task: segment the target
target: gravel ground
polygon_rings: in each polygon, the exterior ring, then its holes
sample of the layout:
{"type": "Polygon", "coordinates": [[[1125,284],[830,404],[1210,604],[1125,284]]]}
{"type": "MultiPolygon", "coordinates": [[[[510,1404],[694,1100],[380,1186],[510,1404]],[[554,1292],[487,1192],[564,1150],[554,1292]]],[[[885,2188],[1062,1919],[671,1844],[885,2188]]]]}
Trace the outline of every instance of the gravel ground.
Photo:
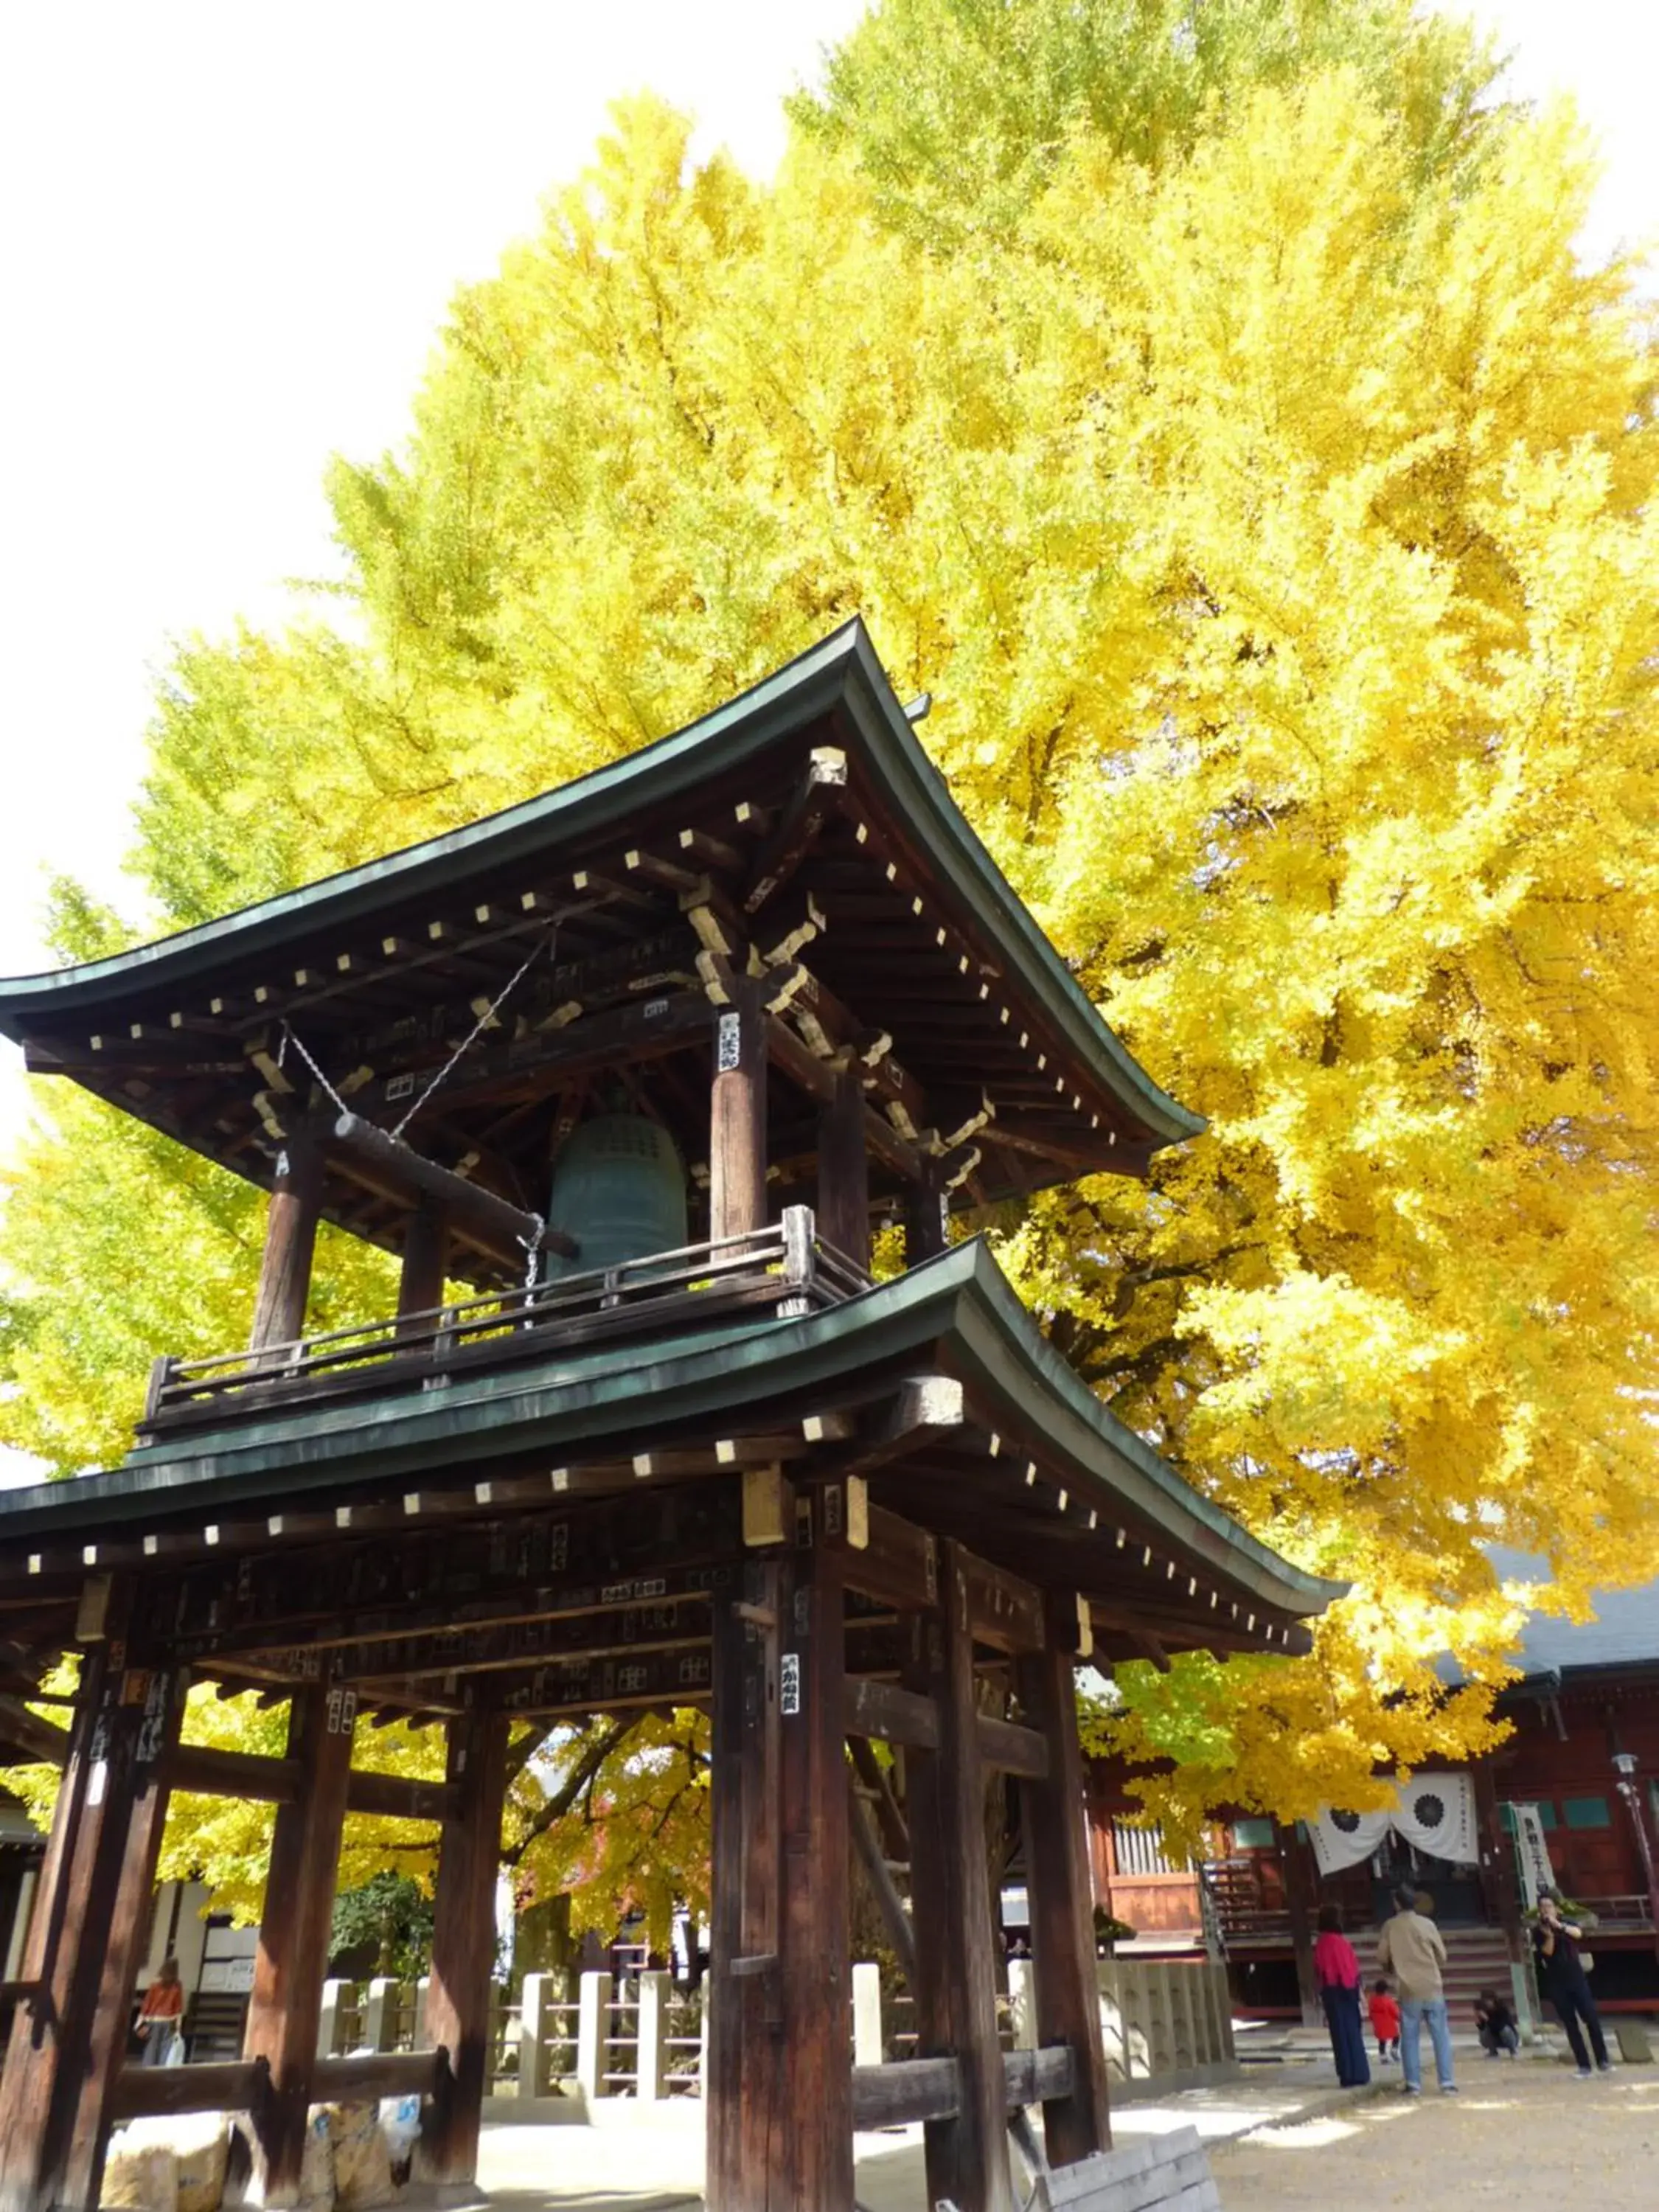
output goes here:
{"type": "MultiPolygon", "coordinates": [[[[1225,2212],[1461,2212],[1500,2203],[1514,2212],[1659,2212],[1659,2067],[1626,2068],[1582,2084],[1564,2066],[1535,2061],[1499,2065],[1459,2050],[1460,2096],[1405,2100],[1393,2084],[1358,2100],[1291,2083],[1255,2081],[1151,2106],[1124,2106],[1115,2117],[1121,2140],[1194,2123],[1206,2136],[1225,2212]],[[1267,2122],[1231,2140],[1214,2140],[1255,2120],[1267,2122]],[[1309,2118],[1288,2117],[1311,2100],[1316,2109],[1309,2118]]],[[[702,2165],[698,2114],[671,2107],[668,2123],[556,2127],[487,2126],[479,2176],[496,2212],[694,2212],[702,2165]]],[[[861,2137],[857,2194],[872,2212],[927,2212],[918,2130],[899,2137],[861,2137]]]]}
{"type": "Polygon", "coordinates": [[[1582,2083],[1565,2068],[1540,2063],[1495,2064],[1461,2065],[1461,2094],[1443,2098],[1431,2088],[1412,2100],[1393,2089],[1320,2118],[1262,2130],[1212,2148],[1212,2160],[1225,2212],[1295,2212],[1295,2208],[1382,2208],[1408,2205],[1421,2212],[1500,2203],[1523,2212],[1650,2212],[1659,2206],[1659,2069],[1623,2069],[1582,2083]]]}

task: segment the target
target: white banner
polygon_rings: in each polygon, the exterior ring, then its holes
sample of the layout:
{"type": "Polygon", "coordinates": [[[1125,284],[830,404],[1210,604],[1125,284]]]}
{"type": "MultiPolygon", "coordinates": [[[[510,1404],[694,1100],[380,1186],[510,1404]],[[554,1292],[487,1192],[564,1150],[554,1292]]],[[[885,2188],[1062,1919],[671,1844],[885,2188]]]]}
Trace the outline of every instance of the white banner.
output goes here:
{"type": "Polygon", "coordinates": [[[1534,1803],[1516,1803],[1511,1805],[1524,1905],[1528,1911],[1536,1908],[1542,1890],[1554,1887],[1555,1876],[1538,1807],[1534,1803]]]}
{"type": "Polygon", "coordinates": [[[1330,1875],[1366,1860],[1380,1847],[1394,1815],[1387,1809],[1360,1814],[1327,1808],[1311,1823],[1310,1832],[1321,1875],[1330,1875]]]}
{"type": "Polygon", "coordinates": [[[1452,1863],[1474,1865],[1479,1863],[1479,1841],[1473,1778],[1466,1772],[1444,1771],[1417,1773],[1408,1785],[1398,1786],[1395,1806],[1364,1814],[1326,1808],[1310,1826],[1320,1874],[1329,1875],[1358,1864],[1376,1853],[1390,1827],[1420,1852],[1452,1863]]]}
{"type": "Polygon", "coordinates": [[[1479,1863],[1479,1841],[1473,1777],[1466,1771],[1420,1772],[1400,1790],[1400,1805],[1392,1820],[1395,1831],[1419,1851],[1455,1863],[1474,1865],[1479,1863]]]}

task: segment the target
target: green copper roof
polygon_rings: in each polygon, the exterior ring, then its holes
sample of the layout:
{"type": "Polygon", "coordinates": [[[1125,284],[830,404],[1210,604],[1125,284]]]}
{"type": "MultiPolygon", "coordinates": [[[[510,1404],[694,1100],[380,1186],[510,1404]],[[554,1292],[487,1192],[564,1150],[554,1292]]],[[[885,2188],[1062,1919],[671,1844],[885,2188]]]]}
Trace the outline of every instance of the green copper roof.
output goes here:
{"type": "Polygon", "coordinates": [[[0,980],[0,1032],[21,1041],[33,1024],[107,1023],[128,1000],[163,991],[184,994],[229,967],[270,959],[323,929],[358,927],[397,903],[434,895],[559,850],[623,836],[644,807],[695,794],[702,786],[798,735],[808,723],[837,709],[855,732],[863,772],[942,888],[996,945],[1015,988],[1075,1055],[1079,1073],[1102,1085],[1139,1119],[1157,1145],[1194,1136],[1205,1124],[1161,1091],[1118,1042],[978,840],[912,731],[861,621],[854,620],[763,682],[684,729],[586,777],[482,821],[118,957],[40,975],[0,980]]]}
{"type": "MultiPolygon", "coordinates": [[[[257,1512],[311,1493],[489,1470],[492,1460],[545,1450],[551,1466],[578,1450],[636,1451],[641,1432],[741,1418],[745,1408],[903,1363],[905,1371],[942,1370],[962,1379],[975,1404],[1025,1438],[1076,1501],[1115,1523],[1126,1515],[1270,1610],[1304,1617],[1320,1612],[1347,1587],[1295,1569],[1191,1488],[1145,1443],[1117,1421],[1045,1341],[981,1239],[976,1239],[845,1303],[793,1321],[766,1321],[577,1353],[456,1380],[436,1395],[408,1386],[366,1404],[309,1407],[149,1446],[112,1472],[0,1494],[0,1545],[25,1546],[57,1534],[189,1516],[257,1512]]],[[[1096,1538],[1078,1527],[1072,1575],[1087,1590],[1091,1552],[1104,1559],[1115,1538],[1104,1525],[1096,1538]]]]}

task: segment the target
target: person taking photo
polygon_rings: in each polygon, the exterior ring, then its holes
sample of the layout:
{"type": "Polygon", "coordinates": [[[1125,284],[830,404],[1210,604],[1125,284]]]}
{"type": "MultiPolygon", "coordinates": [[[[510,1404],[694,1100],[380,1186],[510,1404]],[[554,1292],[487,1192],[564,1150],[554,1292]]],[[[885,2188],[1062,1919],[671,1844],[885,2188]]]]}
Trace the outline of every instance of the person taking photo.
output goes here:
{"type": "Polygon", "coordinates": [[[1580,1949],[1583,1932],[1578,1923],[1564,1917],[1559,1893],[1547,1889],[1540,1894],[1533,1939],[1540,1990],[1553,2007],[1567,2036],[1580,2080],[1591,2075],[1590,2051],[1594,2052],[1595,2069],[1605,2073],[1613,2070],[1580,1949]]]}

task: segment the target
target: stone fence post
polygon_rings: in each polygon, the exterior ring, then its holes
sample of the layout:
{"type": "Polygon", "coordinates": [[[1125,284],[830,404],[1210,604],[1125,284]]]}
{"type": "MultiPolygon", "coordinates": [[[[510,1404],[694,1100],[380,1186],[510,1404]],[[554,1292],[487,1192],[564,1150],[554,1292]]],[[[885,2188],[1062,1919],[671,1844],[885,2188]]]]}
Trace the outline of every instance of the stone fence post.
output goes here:
{"type": "Polygon", "coordinates": [[[610,2045],[611,2014],[614,1984],[611,1975],[600,1972],[584,1972],[580,1978],[576,2077],[584,2097],[592,2102],[610,2094],[605,2078],[610,2045]]]}

